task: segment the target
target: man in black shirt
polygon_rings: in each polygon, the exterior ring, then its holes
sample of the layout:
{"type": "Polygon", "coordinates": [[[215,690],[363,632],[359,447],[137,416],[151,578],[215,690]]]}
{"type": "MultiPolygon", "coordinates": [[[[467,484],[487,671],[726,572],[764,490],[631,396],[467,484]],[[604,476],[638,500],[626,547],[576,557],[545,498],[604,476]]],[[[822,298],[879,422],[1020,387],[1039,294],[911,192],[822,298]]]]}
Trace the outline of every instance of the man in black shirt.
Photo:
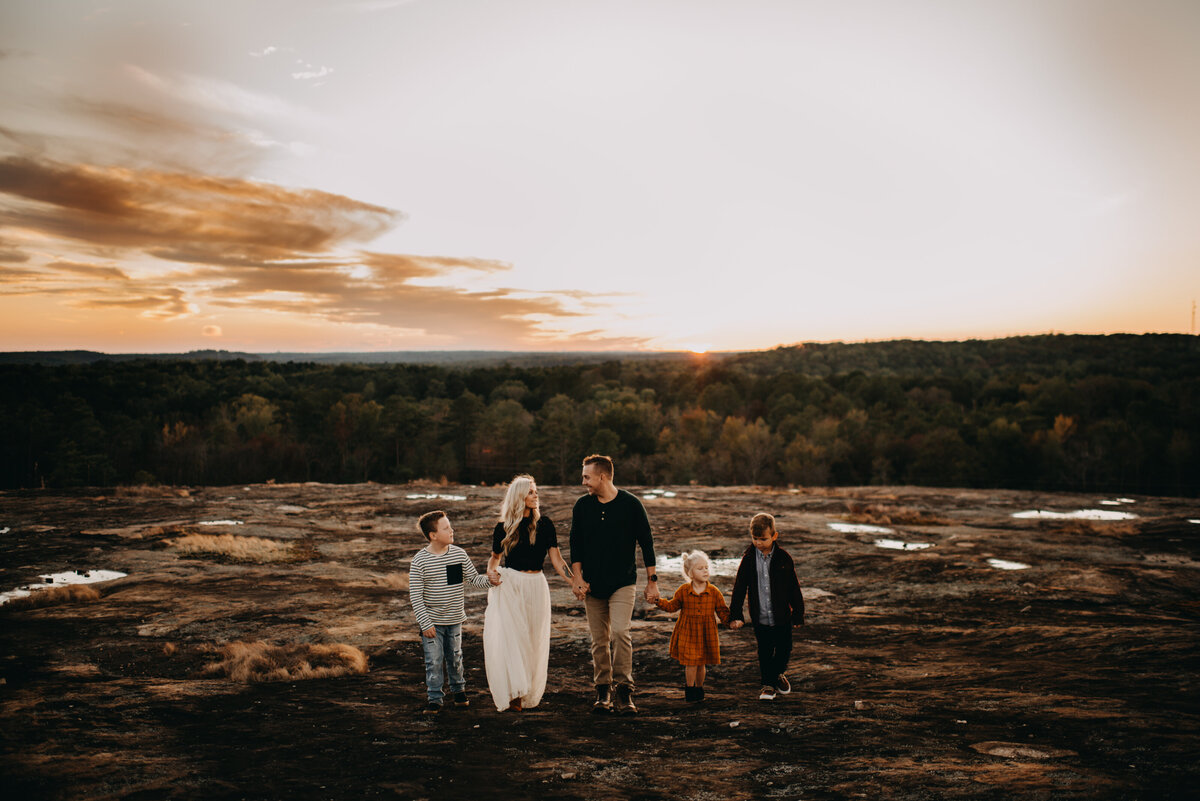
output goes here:
{"type": "Polygon", "coordinates": [[[636,714],[633,695],[631,622],[635,598],[637,545],[641,548],[647,579],[645,598],[652,603],[659,595],[651,530],[646,512],[640,500],[629,492],[617,489],[613,483],[614,467],[610,457],[594,454],[583,460],[582,482],[587,491],[573,507],[570,543],[572,566],[572,589],[577,598],[584,601],[590,629],[596,698],[593,712],[610,712],[614,707],[611,690],[615,683],[615,711],[624,714],[636,714]]]}

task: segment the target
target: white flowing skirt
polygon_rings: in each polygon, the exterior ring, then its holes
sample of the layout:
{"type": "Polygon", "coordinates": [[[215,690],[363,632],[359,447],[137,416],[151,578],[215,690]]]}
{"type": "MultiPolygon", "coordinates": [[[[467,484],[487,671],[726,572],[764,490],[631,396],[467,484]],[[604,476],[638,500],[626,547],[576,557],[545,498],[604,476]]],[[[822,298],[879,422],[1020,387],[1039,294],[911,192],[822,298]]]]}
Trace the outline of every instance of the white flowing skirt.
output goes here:
{"type": "Polygon", "coordinates": [[[519,698],[524,709],[535,707],[540,703],[546,686],[551,624],[551,608],[548,584],[543,573],[528,573],[500,567],[502,585],[489,588],[483,635],[486,674],[491,694],[498,711],[507,710],[513,698],[519,698]]]}

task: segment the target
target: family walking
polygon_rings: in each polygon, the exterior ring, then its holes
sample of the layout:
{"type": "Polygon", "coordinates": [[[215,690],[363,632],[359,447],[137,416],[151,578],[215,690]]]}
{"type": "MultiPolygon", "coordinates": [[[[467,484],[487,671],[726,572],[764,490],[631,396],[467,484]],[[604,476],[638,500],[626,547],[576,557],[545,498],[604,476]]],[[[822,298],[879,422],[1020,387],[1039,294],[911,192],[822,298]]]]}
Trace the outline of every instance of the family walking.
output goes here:
{"type": "Polygon", "coordinates": [[[791,691],[785,672],[791,649],[791,628],[803,622],[804,606],[791,557],[776,544],[778,535],[771,515],[755,514],[751,524],[751,543],[739,565],[729,607],[719,589],[709,583],[710,562],[700,550],[683,554],[684,582],[669,600],[660,595],[651,527],[644,506],[636,496],[613,485],[614,466],[610,457],[594,454],[583,459],[582,482],[586,492],[574,505],[569,536],[570,568],[562,555],[554,522],[541,514],[536,484],[530,475],[516,476],[508,486],[492,536],[492,549],[485,575],[480,575],[463,549],[453,544],[454,532],[446,513],[439,510],[422,515],[417,525],[429,543],[413,556],[410,572],[410,601],[422,638],[427,690],[426,714],[441,713],[448,691],[454,706],[469,707],[462,658],[462,624],[465,620],[465,590],[467,583],[489,592],[483,632],[485,670],[492,700],[498,711],[520,711],[538,706],[546,688],[551,626],[551,600],[544,569],[547,558],[585,608],[590,633],[594,689],[593,712],[635,715],[631,624],[636,599],[637,553],[640,549],[646,580],[644,600],[664,610],[681,612],[669,645],[670,655],[685,666],[685,700],[703,702],[706,667],[720,662],[717,619],[735,629],[742,627],[742,601],[748,600],[758,646],[763,701],[791,691]]]}

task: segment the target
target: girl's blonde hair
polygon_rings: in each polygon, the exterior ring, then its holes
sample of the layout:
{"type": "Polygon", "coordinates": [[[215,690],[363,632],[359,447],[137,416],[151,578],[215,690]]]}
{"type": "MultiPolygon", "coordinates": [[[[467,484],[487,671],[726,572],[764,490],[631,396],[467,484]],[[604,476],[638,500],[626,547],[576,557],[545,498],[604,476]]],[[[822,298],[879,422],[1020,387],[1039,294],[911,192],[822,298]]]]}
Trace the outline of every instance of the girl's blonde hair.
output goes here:
{"type": "Polygon", "coordinates": [[[684,578],[691,582],[691,571],[694,566],[701,562],[709,566],[711,572],[711,563],[708,556],[705,552],[698,550],[684,552],[681,556],[682,570],[684,578]]]}
{"type": "MultiPolygon", "coordinates": [[[[515,477],[510,483],[500,507],[500,521],[503,525],[506,535],[501,544],[503,553],[506,557],[509,552],[519,541],[519,527],[524,517],[526,498],[535,486],[534,478],[526,473],[515,477]]],[[[540,514],[540,507],[536,504],[530,513],[528,530],[530,545],[536,542],[536,529],[540,514]]]]}

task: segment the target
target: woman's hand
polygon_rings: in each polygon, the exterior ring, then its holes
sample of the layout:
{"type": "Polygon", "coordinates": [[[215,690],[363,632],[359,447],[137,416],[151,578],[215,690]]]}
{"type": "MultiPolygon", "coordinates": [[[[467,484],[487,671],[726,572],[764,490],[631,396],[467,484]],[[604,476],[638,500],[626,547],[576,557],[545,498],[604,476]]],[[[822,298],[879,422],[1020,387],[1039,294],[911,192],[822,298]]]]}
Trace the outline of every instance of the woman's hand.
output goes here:
{"type": "Polygon", "coordinates": [[[487,577],[492,586],[500,586],[502,583],[501,576],[497,570],[488,570],[487,577]]]}
{"type": "Polygon", "coordinates": [[[739,620],[735,620],[728,624],[729,628],[735,630],[740,629],[744,625],[743,621],[739,620]]]}

